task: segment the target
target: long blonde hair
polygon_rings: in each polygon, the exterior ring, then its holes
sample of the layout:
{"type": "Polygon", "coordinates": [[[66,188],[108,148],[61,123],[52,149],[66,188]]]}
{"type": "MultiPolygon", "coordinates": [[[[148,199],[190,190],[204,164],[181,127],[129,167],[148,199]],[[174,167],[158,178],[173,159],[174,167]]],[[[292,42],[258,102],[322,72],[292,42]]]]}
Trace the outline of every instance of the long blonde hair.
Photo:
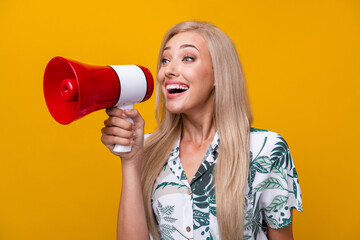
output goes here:
{"type": "MultiPolygon", "coordinates": [[[[215,85],[214,118],[220,140],[219,153],[214,172],[215,177],[216,209],[220,234],[222,239],[242,239],[243,231],[243,215],[244,193],[249,165],[249,138],[252,115],[244,77],[236,49],[231,39],[222,31],[210,23],[194,21],[186,21],[173,26],[165,35],[159,52],[157,70],[160,70],[162,54],[166,44],[172,37],[181,32],[192,31],[199,33],[205,40],[210,53],[214,72],[215,85]]],[[[144,158],[142,168],[142,183],[145,209],[149,230],[154,238],[158,240],[159,236],[151,204],[153,185],[155,180],[166,162],[173,147],[180,134],[182,126],[182,118],[180,114],[173,114],[167,111],[165,105],[165,99],[158,83],[156,93],[156,116],[158,127],[145,142],[144,158]]]]}

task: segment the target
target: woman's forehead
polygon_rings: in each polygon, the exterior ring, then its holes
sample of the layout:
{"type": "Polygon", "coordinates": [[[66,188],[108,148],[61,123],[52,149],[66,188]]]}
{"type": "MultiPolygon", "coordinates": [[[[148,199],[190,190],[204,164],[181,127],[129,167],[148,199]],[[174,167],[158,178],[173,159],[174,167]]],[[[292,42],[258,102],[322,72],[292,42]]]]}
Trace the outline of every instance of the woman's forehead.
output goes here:
{"type": "Polygon", "coordinates": [[[186,32],[182,32],[177,34],[170,39],[168,41],[165,46],[164,51],[167,50],[189,47],[193,47],[197,49],[199,51],[202,49],[207,49],[207,45],[205,39],[199,33],[192,31],[188,31],[186,32]]]}

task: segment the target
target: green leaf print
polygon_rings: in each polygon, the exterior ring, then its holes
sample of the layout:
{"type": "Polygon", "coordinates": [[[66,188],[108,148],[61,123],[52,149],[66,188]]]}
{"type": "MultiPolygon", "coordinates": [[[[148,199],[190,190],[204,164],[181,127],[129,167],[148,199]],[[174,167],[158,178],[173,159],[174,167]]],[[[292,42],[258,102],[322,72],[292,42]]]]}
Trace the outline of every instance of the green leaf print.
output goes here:
{"type": "Polygon", "coordinates": [[[259,192],[263,190],[264,189],[277,189],[286,190],[278,179],[273,177],[269,177],[269,178],[258,184],[254,189],[255,192],[259,192]]]}
{"type": "Polygon", "coordinates": [[[272,228],[276,228],[277,229],[279,225],[277,221],[273,218],[271,217],[273,216],[268,217],[270,216],[267,216],[267,214],[264,214],[266,219],[267,224],[272,228]]]}
{"type": "Polygon", "coordinates": [[[162,216],[168,216],[172,215],[172,214],[174,210],[175,205],[169,206],[165,206],[164,208],[159,200],[158,203],[158,209],[159,209],[162,216]]]}
{"type": "Polygon", "coordinates": [[[282,223],[280,224],[279,225],[280,229],[281,228],[288,226],[291,222],[291,217],[289,218],[284,218],[282,223]]]}
{"type": "Polygon", "coordinates": [[[180,180],[187,180],[187,178],[184,171],[182,171],[180,178],[180,180]]]}
{"type": "Polygon", "coordinates": [[[205,213],[198,210],[194,210],[193,212],[194,226],[194,230],[195,230],[203,226],[208,226],[210,224],[209,219],[209,213],[205,213]]]}
{"type": "Polygon", "coordinates": [[[173,206],[167,206],[162,209],[162,215],[166,215],[168,216],[172,215],[172,214],[174,210],[174,206],[175,208],[174,204],[173,206]]]}
{"type": "Polygon", "coordinates": [[[254,168],[250,168],[250,171],[248,175],[248,185],[250,188],[250,193],[252,192],[253,182],[255,178],[256,170],[254,168]]]}
{"type": "MultiPolygon", "coordinates": [[[[261,226],[261,212],[259,206],[259,201],[257,201],[256,207],[254,206],[248,208],[245,213],[244,222],[244,230],[252,233],[251,237],[254,237],[250,239],[256,239],[258,233],[259,233],[261,226]]],[[[246,203],[250,204],[251,200],[252,200],[253,196],[249,195],[245,197],[245,199],[246,203]]],[[[244,239],[249,239],[247,238],[248,234],[244,234],[244,239]]],[[[256,196],[253,197],[256,198],[256,196]]],[[[250,205],[245,205],[248,206],[250,205]]]]}
{"type": "Polygon", "coordinates": [[[214,239],[211,233],[210,234],[210,240],[214,240],[214,239]]]}
{"type": "Polygon", "coordinates": [[[254,160],[251,163],[251,167],[254,168],[257,172],[264,173],[268,173],[272,166],[273,165],[272,162],[269,157],[265,156],[262,156],[258,157],[254,160]]]}
{"type": "MultiPolygon", "coordinates": [[[[160,201],[158,201],[158,205],[156,208],[157,215],[156,218],[159,219],[163,219],[166,221],[164,222],[173,223],[179,219],[177,219],[170,216],[173,214],[175,205],[169,206],[170,205],[164,206],[162,205],[160,201]]],[[[161,239],[168,240],[174,240],[174,238],[170,235],[177,230],[174,226],[169,224],[164,223],[159,225],[161,239]]]]}
{"type": "Polygon", "coordinates": [[[298,200],[297,202],[298,204],[298,208],[301,213],[303,211],[302,202],[298,200]]]}
{"type": "Polygon", "coordinates": [[[252,229],[253,228],[252,217],[253,216],[247,215],[249,216],[245,217],[245,220],[246,224],[244,226],[244,230],[247,230],[248,231],[252,229]]]}
{"type": "Polygon", "coordinates": [[[265,137],[263,144],[260,150],[255,158],[256,160],[260,154],[265,146],[267,141],[267,137],[265,137]]]}
{"type": "Polygon", "coordinates": [[[164,220],[168,222],[173,223],[178,220],[175,218],[170,217],[166,216],[165,215],[164,220]]]}
{"type": "Polygon", "coordinates": [[[253,166],[257,172],[264,173],[264,174],[269,172],[268,171],[268,170],[262,166],[259,162],[255,162],[252,164],[252,168],[253,166]]]}
{"type": "Polygon", "coordinates": [[[271,171],[276,174],[279,174],[284,181],[286,182],[287,180],[286,174],[284,168],[280,166],[281,167],[274,167],[271,171]]]}
{"type": "Polygon", "coordinates": [[[270,170],[271,167],[273,163],[272,162],[268,156],[261,156],[255,159],[255,160],[259,162],[260,165],[268,170],[270,170]]]}
{"type": "Polygon", "coordinates": [[[276,210],[278,210],[282,208],[287,204],[288,200],[288,196],[281,195],[277,195],[273,200],[269,206],[267,206],[264,210],[267,212],[272,212],[276,210]]]}
{"type": "Polygon", "coordinates": [[[268,130],[265,130],[251,127],[251,132],[268,132],[268,130]]]}
{"type": "Polygon", "coordinates": [[[271,155],[271,160],[274,161],[274,167],[278,167],[282,166],[285,168],[289,167],[292,168],[292,159],[288,146],[286,142],[282,137],[278,137],[279,140],[280,141],[275,144],[276,147],[272,150],[271,155]]]}
{"type": "Polygon", "coordinates": [[[168,162],[166,162],[163,168],[163,171],[165,171],[168,164],[168,162]]]}
{"type": "Polygon", "coordinates": [[[297,186],[294,179],[293,180],[293,191],[295,196],[295,200],[297,197],[297,186]]]}
{"type": "Polygon", "coordinates": [[[298,176],[295,168],[293,168],[293,178],[298,178],[298,176]]]}
{"type": "MultiPolygon", "coordinates": [[[[248,176],[248,184],[250,188],[250,192],[252,192],[253,182],[255,178],[256,172],[262,173],[264,174],[269,173],[270,170],[273,164],[269,157],[265,156],[257,156],[250,164],[250,170],[248,176]]],[[[252,152],[250,152],[250,156],[252,157],[252,152]]],[[[266,143],[266,140],[265,139],[264,144],[266,143]]]]}
{"type": "Polygon", "coordinates": [[[213,195],[210,195],[210,200],[209,205],[210,213],[214,216],[216,216],[216,203],[215,194],[211,194],[213,195]]]}
{"type": "Polygon", "coordinates": [[[182,187],[188,187],[185,185],[173,182],[164,182],[160,184],[156,187],[155,191],[161,187],[162,187],[162,189],[166,187],[167,186],[178,186],[178,190],[179,189],[182,187]]]}
{"type": "Polygon", "coordinates": [[[162,224],[160,225],[161,239],[166,240],[175,240],[171,235],[172,233],[176,231],[176,228],[175,230],[174,226],[166,224],[162,224]]]}

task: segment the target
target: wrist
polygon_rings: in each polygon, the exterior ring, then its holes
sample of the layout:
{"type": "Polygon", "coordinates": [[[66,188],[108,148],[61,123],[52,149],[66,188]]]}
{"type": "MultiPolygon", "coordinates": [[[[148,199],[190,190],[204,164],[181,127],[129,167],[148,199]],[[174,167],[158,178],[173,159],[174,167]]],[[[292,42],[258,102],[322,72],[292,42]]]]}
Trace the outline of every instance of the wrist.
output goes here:
{"type": "Polygon", "coordinates": [[[132,160],[124,158],[125,157],[120,157],[121,161],[121,165],[123,173],[124,172],[135,172],[133,171],[140,173],[141,171],[141,166],[142,158],[132,159],[132,160]]]}

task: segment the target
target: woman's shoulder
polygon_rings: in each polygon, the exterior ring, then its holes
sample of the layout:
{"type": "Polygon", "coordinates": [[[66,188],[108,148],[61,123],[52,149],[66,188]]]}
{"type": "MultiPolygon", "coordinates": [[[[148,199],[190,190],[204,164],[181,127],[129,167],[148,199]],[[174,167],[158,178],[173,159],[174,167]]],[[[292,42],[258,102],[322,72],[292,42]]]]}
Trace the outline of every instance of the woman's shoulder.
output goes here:
{"type": "Polygon", "coordinates": [[[251,127],[250,132],[250,137],[258,137],[256,138],[263,137],[263,138],[266,137],[275,138],[280,136],[280,134],[273,131],[257,128],[251,127]]]}
{"type": "Polygon", "coordinates": [[[253,156],[254,155],[270,156],[274,157],[278,154],[284,153],[289,151],[289,148],[287,143],[283,137],[278,133],[272,131],[256,128],[251,128],[250,137],[250,150],[253,156]]]}

